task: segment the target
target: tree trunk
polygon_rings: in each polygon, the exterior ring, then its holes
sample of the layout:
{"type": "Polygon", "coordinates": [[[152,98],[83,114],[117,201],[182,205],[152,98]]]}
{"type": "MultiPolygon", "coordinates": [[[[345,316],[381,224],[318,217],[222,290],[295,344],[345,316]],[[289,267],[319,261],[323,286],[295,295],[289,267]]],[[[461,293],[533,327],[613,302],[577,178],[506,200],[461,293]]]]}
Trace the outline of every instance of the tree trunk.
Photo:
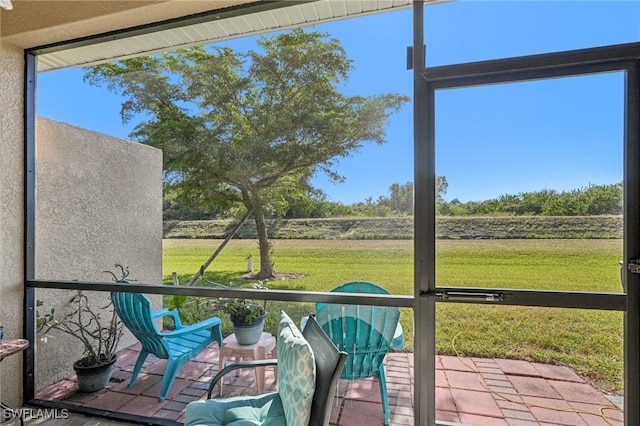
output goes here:
{"type": "MultiPolygon", "coordinates": [[[[192,286],[203,273],[206,269],[222,250],[231,239],[237,232],[251,214],[251,210],[247,210],[247,211],[239,221],[234,226],[229,234],[225,238],[221,244],[212,254],[208,259],[201,267],[199,271],[195,274],[187,284],[187,286],[192,286]]],[[[174,285],[177,285],[176,279],[174,274],[174,285]]]]}
{"type": "Polygon", "coordinates": [[[275,274],[271,258],[271,245],[268,239],[266,226],[264,216],[262,209],[254,209],[253,214],[255,222],[259,245],[260,255],[260,269],[256,276],[257,279],[263,279],[274,278],[275,274]]]}

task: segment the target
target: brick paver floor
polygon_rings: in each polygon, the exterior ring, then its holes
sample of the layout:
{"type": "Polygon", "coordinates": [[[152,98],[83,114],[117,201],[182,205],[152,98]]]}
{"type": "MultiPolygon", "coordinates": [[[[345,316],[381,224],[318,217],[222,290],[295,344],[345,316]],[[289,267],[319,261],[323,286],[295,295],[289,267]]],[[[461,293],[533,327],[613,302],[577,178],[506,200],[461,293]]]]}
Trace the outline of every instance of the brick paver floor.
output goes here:
{"type": "MultiPolygon", "coordinates": [[[[436,419],[447,424],[484,425],[496,426],[503,425],[623,425],[621,409],[568,368],[514,360],[451,357],[438,355],[436,362],[436,419]]],[[[218,370],[218,349],[215,343],[181,369],[166,401],[158,401],[157,397],[165,361],[149,356],[135,385],[131,389],[127,386],[139,348],[135,345],[120,352],[116,370],[106,389],[90,394],[79,393],[73,376],[40,390],[36,397],[43,400],[55,400],[81,407],[149,417],[153,421],[183,422],[185,405],[191,401],[206,398],[207,384],[218,370]]],[[[378,382],[373,379],[340,382],[330,424],[344,426],[364,426],[382,424],[382,410],[378,382]]],[[[387,387],[390,401],[392,425],[414,425],[413,398],[414,373],[412,353],[390,353],[386,360],[387,387]]],[[[226,379],[223,396],[256,394],[255,374],[247,370],[236,376],[232,374],[226,379]]],[[[266,368],[265,391],[276,390],[273,368],[266,368]]]]}

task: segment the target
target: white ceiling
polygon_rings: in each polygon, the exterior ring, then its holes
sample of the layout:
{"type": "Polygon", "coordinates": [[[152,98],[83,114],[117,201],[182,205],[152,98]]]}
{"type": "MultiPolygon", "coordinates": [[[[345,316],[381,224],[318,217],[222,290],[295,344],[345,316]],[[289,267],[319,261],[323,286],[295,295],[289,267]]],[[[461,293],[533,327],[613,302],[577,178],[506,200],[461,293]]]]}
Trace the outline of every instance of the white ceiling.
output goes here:
{"type": "Polygon", "coordinates": [[[310,24],[411,7],[413,0],[319,0],[306,3],[298,3],[275,9],[252,12],[243,15],[225,18],[213,17],[211,21],[193,24],[186,26],[133,35],[111,40],[42,54],[38,55],[38,72],[74,66],[85,66],[152,53],[179,47],[184,47],[268,32],[273,30],[290,28],[310,24]]]}

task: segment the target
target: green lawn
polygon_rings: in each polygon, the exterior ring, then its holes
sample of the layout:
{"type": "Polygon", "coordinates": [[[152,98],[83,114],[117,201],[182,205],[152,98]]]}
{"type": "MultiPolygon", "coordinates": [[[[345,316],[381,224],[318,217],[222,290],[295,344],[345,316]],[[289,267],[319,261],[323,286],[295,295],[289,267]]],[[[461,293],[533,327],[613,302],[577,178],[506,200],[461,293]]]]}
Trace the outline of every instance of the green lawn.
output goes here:
{"type": "MultiPolygon", "coordinates": [[[[605,391],[622,392],[622,313],[563,309],[473,305],[438,304],[436,340],[438,353],[471,356],[516,358],[569,366],[605,391]]],[[[618,264],[622,250],[621,240],[439,240],[436,269],[438,284],[442,286],[456,286],[551,289],[616,292],[621,291],[618,264]]],[[[274,289],[326,291],[346,281],[361,280],[376,282],[395,294],[413,294],[413,242],[405,240],[274,240],[274,260],[276,272],[302,275],[297,279],[268,281],[267,287],[274,289]]],[[[177,272],[182,283],[186,282],[219,244],[220,240],[172,240],[164,240],[164,281],[170,284],[172,272],[177,272]]],[[[256,240],[232,240],[208,269],[207,277],[218,283],[251,286],[241,276],[245,271],[246,257],[251,254],[255,262],[259,258],[256,240]]],[[[311,304],[270,302],[267,307],[270,312],[267,329],[274,332],[278,310],[283,309],[295,318],[313,311],[311,304]]],[[[405,309],[401,318],[405,332],[407,350],[413,350],[413,316],[411,310],[405,309]]]]}

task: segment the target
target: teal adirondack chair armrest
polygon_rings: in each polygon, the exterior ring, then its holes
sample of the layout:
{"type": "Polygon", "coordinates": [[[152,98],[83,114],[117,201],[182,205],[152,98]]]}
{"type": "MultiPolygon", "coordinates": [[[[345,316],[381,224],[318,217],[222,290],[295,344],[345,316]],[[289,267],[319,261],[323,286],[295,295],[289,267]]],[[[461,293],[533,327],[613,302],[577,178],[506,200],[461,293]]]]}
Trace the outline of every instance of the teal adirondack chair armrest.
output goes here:
{"type": "Polygon", "coordinates": [[[171,315],[173,318],[174,323],[176,329],[179,329],[183,327],[179,314],[177,309],[171,309],[165,308],[160,310],[152,312],[152,317],[155,319],[164,316],[171,315]]]}
{"type": "Polygon", "coordinates": [[[220,319],[216,317],[213,317],[202,321],[196,324],[185,326],[181,326],[181,328],[171,331],[162,333],[162,336],[166,338],[180,337],[186,334],[190,334],[202,330],[209,329],[220,324],[220,319]]]}

